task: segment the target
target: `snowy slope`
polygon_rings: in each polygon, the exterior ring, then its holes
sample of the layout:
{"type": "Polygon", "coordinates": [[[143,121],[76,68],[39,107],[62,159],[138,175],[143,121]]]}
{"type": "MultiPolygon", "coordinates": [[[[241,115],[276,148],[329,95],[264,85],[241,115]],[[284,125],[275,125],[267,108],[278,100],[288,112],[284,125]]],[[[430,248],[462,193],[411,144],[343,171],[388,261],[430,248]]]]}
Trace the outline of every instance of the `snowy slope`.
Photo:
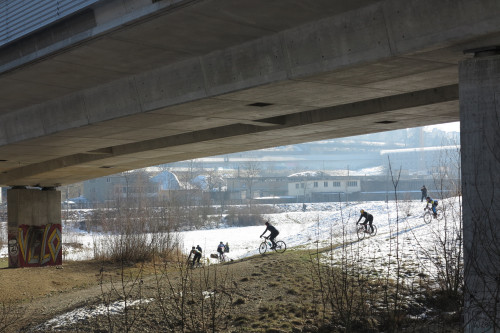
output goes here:
{"type": "MultiPolygon", "coordinates": [[[[441,202],[448,208],[446,221],[434,221],[428,225],[424,223],[422,217],[425,204],[417,200],[413,201],[400,202],[398,211],[395,202],[337,203],[312,203],[307,205],[307,211],[301,211],[302,204],[284,204],[274,206],[281,212],[264,216],[281,232],[278,238],[286,242],[288,249],[299,248],[322,248],[334,245],[353,242],[350,248],[355,249],[360,256],[370,258],[378,270],[387,267],[388,260],[396,258],[395,250],[397,245],[399,257],[411,271],[418,272],[435,270],[432,258],[441,255],[436,249],[436,243],[446,230],[452,230],[451,216],[452,208],[458,209],[458,198],[453,198],[446,202],[441,202]],[[374,216],[374,223],[378,228],[378,235],[358,242],[355,230],[355,224],[359,217],[359,211],[363,208],[374,216]]],[[[229,258],[233,260],[258,254],[258,247],[261,241],[259,237],[265,230],[265,225],[257,226],[188,231],[180,232],[184,250],[187,254],[192,246],[201,245],[204,258],[208,258],[210,253],[216,253],[216,247],[220,241],[229,243],[230,249],[229,258]]],[[[93,243],[103,236],[97,233],[91,234],[77,230],[63,229],[63,243],[82,243],[84,248],[77,250],[69,247],[65,249],[64,260],[82,260],[92,258],[93,243]]],[[[5,245],[1,250],[0,255],[7,256],[7,250],[5,245]]]]}

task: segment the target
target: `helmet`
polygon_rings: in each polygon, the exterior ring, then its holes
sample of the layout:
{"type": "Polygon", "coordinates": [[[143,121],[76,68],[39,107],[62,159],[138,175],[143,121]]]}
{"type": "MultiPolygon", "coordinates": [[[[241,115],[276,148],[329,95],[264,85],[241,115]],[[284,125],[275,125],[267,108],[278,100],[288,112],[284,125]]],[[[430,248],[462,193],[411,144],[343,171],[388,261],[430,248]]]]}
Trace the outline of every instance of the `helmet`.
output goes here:
{"type": "Polygon", "coordinates": [[[365,212],[364,209],[361,209],[360,212],[362,214],[365,212]]]}
{"type": "Polygon", "coordinates": [[[429,200],[432,198],[428,197],[425,199],[429,200]]]}
{"type": "Polygon", "coordinates": [[[269,225],[269,221],[267,221],[266,220],[265,225],[269,225]]]}

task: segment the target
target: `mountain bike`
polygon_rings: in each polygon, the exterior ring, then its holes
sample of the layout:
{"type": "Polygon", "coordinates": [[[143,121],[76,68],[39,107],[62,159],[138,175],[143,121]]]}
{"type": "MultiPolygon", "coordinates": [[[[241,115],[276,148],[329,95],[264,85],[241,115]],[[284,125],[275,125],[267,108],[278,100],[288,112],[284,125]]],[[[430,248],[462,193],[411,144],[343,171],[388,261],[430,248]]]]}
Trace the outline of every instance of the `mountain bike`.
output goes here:
{"type": "MultiPolygon", "coordinates": [[[[424,222],[428,224],[431,222],[434,217],[434,215],[431,207],[425,207],[424,210],[425,212],[423,216],[424,222]]],[[[442,220],[444,216],[443,211],[442,209],[438,208],[436,209],[437,215],[436,219],[438,220],[442,220]]]]}
{"type": "Polygon", "coordinates": [[[286,245],[284,241],[278,240],[280,241],[275,241],[277,247],[273,248],[272,247],[272,243],[269,239],[269,236],[262,236],[265,240],[260,244],[259,249],[259,253],[262,254],[267,253],[268,249],[273,250],[279,253],[283,253],[286,249],[286,245]]]}
{"type": "Polygon", "coordinates": [[[372,224],[373,230],[373,232],[372,233],[369,225],[367,225],[366,230],[364,225],[358,222],[356,231],[357,231],[358,240],[362,240],[366,237],[365,236],[371,237],[369,236],[375,236],[377,233],[377,229],[376,225],[372,224]]]}

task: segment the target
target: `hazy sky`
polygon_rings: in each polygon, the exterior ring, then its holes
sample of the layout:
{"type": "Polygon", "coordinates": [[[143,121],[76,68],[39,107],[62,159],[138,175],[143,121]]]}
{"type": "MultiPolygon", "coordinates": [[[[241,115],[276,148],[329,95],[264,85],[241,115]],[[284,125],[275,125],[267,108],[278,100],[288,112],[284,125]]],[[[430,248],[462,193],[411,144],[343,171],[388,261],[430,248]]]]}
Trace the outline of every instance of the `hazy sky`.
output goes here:
{"type": "Polygon", "coordinates": [[[426,126],[425,126],[424,130],[429,130],[430,132],[433,128],[437,128],[444,131],[453,131],[460,132],[460,122],[454,122],[450,123],[446,123],[438,125],[426,126]]]}

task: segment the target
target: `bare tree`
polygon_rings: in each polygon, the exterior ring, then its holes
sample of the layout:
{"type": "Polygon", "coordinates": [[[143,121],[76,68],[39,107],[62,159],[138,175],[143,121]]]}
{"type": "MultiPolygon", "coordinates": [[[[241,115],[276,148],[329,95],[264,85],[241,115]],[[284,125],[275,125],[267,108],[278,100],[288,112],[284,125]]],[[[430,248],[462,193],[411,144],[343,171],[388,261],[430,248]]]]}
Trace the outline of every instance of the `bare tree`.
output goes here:
{"type": "Polygon", "coordinates": [[[261,171],[259,162],[258,162],[254,160],[249,160],[242,165],[242,174],[245,180],[245,183],[247,188],[247,192],[249,195],[249,205],[251,208],[252,204],[252,200],[254,195],[253,190],[254,192],[254,185],[257,177],[259,177],[261,171]]]}
{"type": "MultiPolygon", "coordinates": [[[[225,182],[222,176],[218,170],[214,168],[207,172],[207,185],[210,196],[212,194],[216,194],[216,198],[218,199],[220,207],[219,212],[219,221],[222,217],[222,215],[224,208],[224,196],[222,191],[225,186],[225,182]]],[[[218,221],[217,224],[218,227],[218,221]]]]}

